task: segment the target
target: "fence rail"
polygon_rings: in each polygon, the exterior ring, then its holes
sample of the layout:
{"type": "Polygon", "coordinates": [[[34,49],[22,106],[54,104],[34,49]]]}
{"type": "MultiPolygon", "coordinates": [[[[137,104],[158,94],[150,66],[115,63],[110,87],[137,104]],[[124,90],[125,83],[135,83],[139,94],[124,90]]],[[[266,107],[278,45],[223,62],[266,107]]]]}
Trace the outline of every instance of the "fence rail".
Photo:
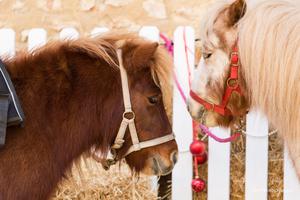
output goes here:
{"type": "MultiPolygon", "coordinates": [[[[253,111],[247,115],[247,134],[246,141],[245,200],[267,200],[268,186],[268,137],[260,137],[268,135],[268,123],[266,118],[260,112],[253,111]]],[[[180,153],[178,163],[175,167],[173,172],[172,191],[172,199],[177,200],[187,200],[192,199],[192,192],[190,184],[192,179],[192,157],[189,151],[189,145],[192,141],[192,120],[187,111],[186,106],[177,89],[174,86],[173,107],[173,128],[177,140],[180,153]]],[[[217,143],[209,138],[208,184],[208,200],[225,200],[230,199],[230,145],[217,143]]],[[[194,66],[195,33],[193,27],[178,27],[174,32],[174,70],[186,96],[188,95],[189,87],[189,74],[187,70],[188,67],[194,66]],[[187,57],[185,56],[186,46],[189,49],[187,57]],[[186,41],[183,34],[185,34],[186,41]]],[[[300,185],[286,150],[285,149],[284,160],[284,200],[295,200],[300,198],[300,185]]],[[[14,56],[16,47],[16,33],[11,29],[4,28],[0,30],[0,56],[14,56]]],[[[39,28],[34,28],[29,31],[28,36],[28,51],[47,43],[47,31],[39,28]]],[[[158,27],[146,26],[140,30],[139,34],[147,39],[155,41],[159,41],[159,31],[158,27]]],[[[74,28],[70,27],[62,30],[58,36],[62,39],[75,39],[80,36],[79,32],[74,28]]],[[[104,27],[97,27],[91,30],[91,37],[109,31],[104,27]]],[[[228,137],[231,131],[218,128],[212,130],[221,137],[228,137]]]]}

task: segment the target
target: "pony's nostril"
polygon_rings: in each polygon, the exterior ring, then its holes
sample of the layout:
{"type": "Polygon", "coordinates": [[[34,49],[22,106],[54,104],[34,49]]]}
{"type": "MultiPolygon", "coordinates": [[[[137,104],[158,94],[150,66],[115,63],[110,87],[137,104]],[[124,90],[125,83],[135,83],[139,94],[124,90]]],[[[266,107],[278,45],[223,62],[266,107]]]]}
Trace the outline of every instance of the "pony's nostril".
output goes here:
{"type": "Polygon", "coordinates": [[[178,157],[178,153],[179,152],[175,151],[173,152],[172,152],[170,157],[172,162],[173,162],[173,166],[174,165],[177,163],[178,157]]]}
{"type": "Polygon", "coordinates": [[[190,112],[190,109],[188,104],[187,107],[187,111],[190,112]]]}

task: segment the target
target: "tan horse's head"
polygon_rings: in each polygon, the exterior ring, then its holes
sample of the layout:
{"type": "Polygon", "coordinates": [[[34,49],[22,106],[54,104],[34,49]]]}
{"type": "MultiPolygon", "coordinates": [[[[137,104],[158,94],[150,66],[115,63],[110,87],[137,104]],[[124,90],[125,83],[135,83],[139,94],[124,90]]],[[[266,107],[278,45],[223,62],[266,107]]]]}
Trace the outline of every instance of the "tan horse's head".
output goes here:
{"type": "MultiPolygon", "coordinates": [[[[246,7],[244,0],[237,0],[230,4],[223,3],[210,11],[204,20],[202,25],[200,39],[202,43],[202,57],[198,66],[195,71],[194,79],[192,83],[192,90],[196,95],[200,97],[205,101],[212,105],[221,105],[227,86],[228,79],[230,75],[231,54],[236,43],[238,34],[237,31],[237,25],[239,21],[245,13],[246,7]]],[[[209,126],[214,126],[219,125],[228,127],[241,116],[245,114],[248,108],[248,103],[245,97],[246,95],[243,90],[244,84],[243,78],[239,72],[238,82],[241,88],[243,95],[235,91],[231,93],[228,101],[226,104],[226,109],[230,111],[230,115],[223,115],[217,112],[212,109],[208,110],[193,98],[189,98],[188,107],[191,114],[194,119],[199,120],[205,118],[206,124],[209,126]],[[205,117],[203,116],[205,112],[205,117]]]]}

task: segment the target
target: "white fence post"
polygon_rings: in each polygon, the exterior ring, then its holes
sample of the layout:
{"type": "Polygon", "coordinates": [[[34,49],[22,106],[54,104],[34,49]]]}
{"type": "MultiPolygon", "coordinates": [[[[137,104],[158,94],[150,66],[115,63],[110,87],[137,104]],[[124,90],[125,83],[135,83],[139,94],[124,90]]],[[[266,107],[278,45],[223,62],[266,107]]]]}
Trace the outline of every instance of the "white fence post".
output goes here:
{"type": "Polygon", "coordinates": [[[160,32],[158,28],[154,26],[144,26],[140,29],[139,34],[139,35],[147,39],[157,42],[159,42],[160,38],[159,34],[160,32]]]}
{"type": "Polygon", "coordinates": [[[28,34],[28,51],[31,51],[37,48],[46,44],[47,37],[47,33],[44,29],[40,28],[33,28],[35,29],[31,29],[28,34]]]}
{"type": "Polygon", "coordinates": [[[289,156],[287,148],[285,148],[284,157],[284,200],[298,200],[300,197],[300,184],[294,167],[289,156]]]}
{"type": "MultiPolygon", "coordinates": [[[[209,137],[208,166],[208,185],[207,183],[208,191],[208,200],[229,200],[230,194],[230,143],[220,143],[209,137]]],[[[230,137],[230,129],[222,129],[218,127],[209,129],[215,134],[222,138],[226,138],[230,137]]]]}
{"type": "MultiPolygon", "coordinates": [[[[176,140],[178,144],[179,154],[178,161],[174,168],[172,175],[172,200],[188,200],[192,199],[192,191],[191,187],[192,175],[192,156],[189,150],[189,145],[191,144],[192,140],[193,129],[192,124],[192,120],[186,108],[186,105],[181,96],[174,83],[173,106],[173,130],[176,136],[176,140]]],[[[190,27],[178,27],[174,33],[174,69],[177,76],[178,80],[182,87],[186,96],[188,96],[190,88],[189,87],[189,78],[187,67],[186,55],[184,43],[184,30],[186,35],[186,44],[190,51],[188,51],[188,56],[190,71],[193,72],[194,68],[194,58],[195,38],[194,29],[190,27]]]]}
{"type": "Polygon", "coordinates": [[[264,115],[257,111],[251,111],[247,116],[247,122],[246,129],[247,134],[246,143],[246,151],[245,184],[245,200],[267,200],[268,188],[268,126],[268,121],[264,115]]]}
{"type": "Polygon", "coordinates": [[[95,37],[109,31],[109,29],[105,27],[95,27],[91,32],[91,37],[95,37]]]}
{"type": "Polygon", "coordinates": [[[0,29],[0,56],[3,58],[7,57],[9,58],[15,55],[15,31],[11,29],[7,28],[2,28],[4,29],[0,29]]]}
{"type": "Polygon", "coordinates": [[[62,29],[59,35],[59,38],[62,39],[78,39],[79,37],[79,33],[76,29],[72,27],[70,27],[62,29]]]}

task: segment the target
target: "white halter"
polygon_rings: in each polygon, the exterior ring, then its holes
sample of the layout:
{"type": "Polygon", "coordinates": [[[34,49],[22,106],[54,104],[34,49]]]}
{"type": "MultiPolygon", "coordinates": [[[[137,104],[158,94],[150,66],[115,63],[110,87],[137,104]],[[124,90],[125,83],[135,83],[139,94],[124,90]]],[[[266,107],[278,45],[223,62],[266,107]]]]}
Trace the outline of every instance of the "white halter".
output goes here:
{"type": "Polygon", "coordinates": [[[117,52],[120,70],[123,96],[124,106],[125,110],[123,114],[123,119],[113,145],[112,144],[111,150],[107,156],[108,157],[101,162],[105,169],[109,169],[110,165],[116,164],[116,150],[121,148],[123,146],[125,133],[128,126],[132,142],[132,146],[128,149],[124,156],[125,157],[131,153],[149,147],[154,146],[165,143],[176,138],[173,133],[164,136],[149,140],[141,142],[139,140],[137,132],[135,125],[135,114],[132,109],[130,98],[129,88],[128,83],[127,73],[123,66],[122,53],[121,49],[118,49],[117,52]]]}

